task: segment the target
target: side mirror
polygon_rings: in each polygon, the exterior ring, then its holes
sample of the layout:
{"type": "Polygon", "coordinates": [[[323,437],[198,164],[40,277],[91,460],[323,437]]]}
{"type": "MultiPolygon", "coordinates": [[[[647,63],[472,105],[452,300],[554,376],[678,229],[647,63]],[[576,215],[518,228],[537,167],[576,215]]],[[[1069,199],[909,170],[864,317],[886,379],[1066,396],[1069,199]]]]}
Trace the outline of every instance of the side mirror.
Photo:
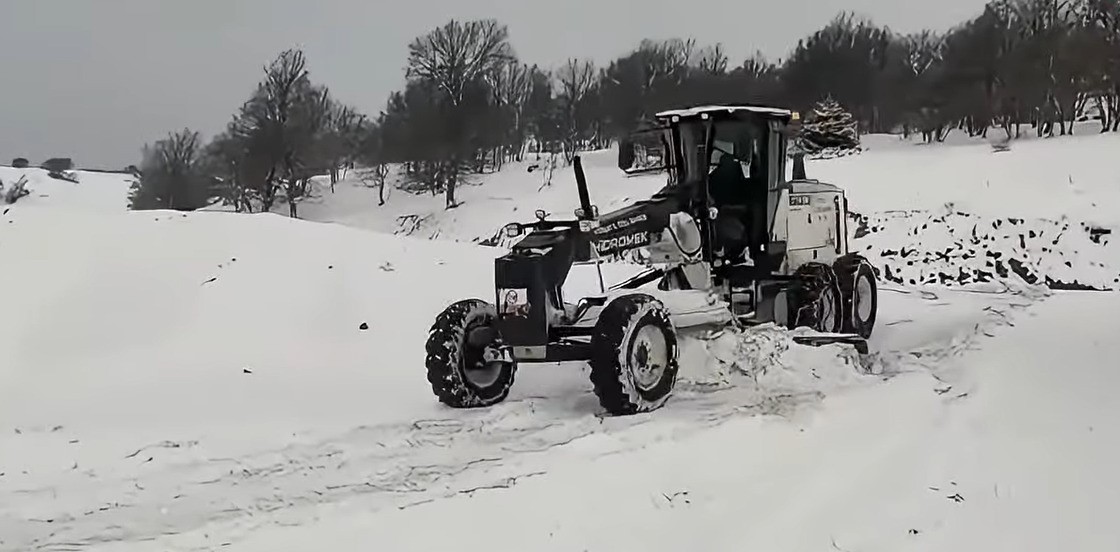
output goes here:
{"type": "Polygon", "coordinates": [[[636,131],[619,140],[618,163],[619,169],[628,174],[636,174],[658,172],[665,170],[668,164],[666,156],[665,146],[662,138],[663,128],[655,127],[636,131]]]}

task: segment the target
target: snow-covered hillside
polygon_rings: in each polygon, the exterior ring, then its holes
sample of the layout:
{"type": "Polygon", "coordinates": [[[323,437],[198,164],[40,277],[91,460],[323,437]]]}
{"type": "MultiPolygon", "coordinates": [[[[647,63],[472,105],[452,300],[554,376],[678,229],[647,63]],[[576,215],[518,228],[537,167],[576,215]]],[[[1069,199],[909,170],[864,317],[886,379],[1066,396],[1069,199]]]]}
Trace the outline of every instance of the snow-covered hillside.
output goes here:
{"type": "MultiPolygon", "coordinates": [[[[927,145],[893,136],[865,136],[863,154],[807,162],[808,176],[844,186],[858,220],[852,226],[853,248],[865,254],[890,281],[909,284],[938,283],[948,285],[999,280],[1009,274],[1031,283],[1051,284],[1058,289],[1120,289],[1120,241],[1109,237],[1120,224],[1120,170],[1107,160],[1120,148],[1120,135],[1096,133],[1094,125],[1082,123],[1074,136],[1046,139],[1026,138],[1013,142],[1010,152],[995,153],[988,138],[969,138],[961,132],[950,133],[946,144],[927,145]]],[[[549,186],[543,187],[537,161],[531,157],[524,162],[511,164],[498,174],[480,175],[456,193],[463,204],[447,211],[443,196],[415,195],[391,188],[386,204],[378,206],[377,192],[355,176],[338,183],[332,192],[327,179],[319,179],[313,197],[299,207],[301,218],[402,235],[477,243],[494,239],[505,222],[532,220],[536,208],[558,217],[569,217],[578,204],[572,169],[558,167],[549,186]]],[[[625,176],[617,169],[615,149],[584,154],[584,164],[593,201],[604,212],[650,195],[665,184],[664,175],[625,176]]]]}
{"type": "Polygon", "coordinates": [[[0,209],[39,209],[120,212],[127,209],[129,188],[132,182],[132,176],[116,173],[105,173],[85,171],[73,171],[73,175],[77,177],[78,182],[56,179],[49,176],[48,171],[38,168],[17,169],[0,165],[0,179],[6,187],[13,185],[23,177],[26,177],[26,188],[30,194],[18,200],[14,205],[4,205],[0,200],[0,209]]]}
{"type": "MultiPolygon", "coordinates": [[[[662,410],[624,419],[602,417],[583,365],[525,366],[508,401],[488,410],[452,411],[437,403],[423,374],[423,345],[434,316],[452,300],[492,296],[492,260],[502,250],[474,245],[509,220],[530,218],[537,207],[565,216],[577,203],[570,171],[557,171],[552,186],[540,190],[540,174],[516,165],[460,191],[461,207],[445,212],[442,199],[396,193],[379,208],[375,191],[347,180],[299,208],[304,221],[273,214],[125,212],[128,178],[84,173],[78,186],[45,177],[0,219],[0,548],[0,550],[329,550],[474,548],[489,550],[1110,550],[1120,535],[1108,516],[1120,506],[1113,466],[1120,460],[1120,404],[1113,399],[1117,293],[1053,291],[1022,281],[1010,258],[1036,276],[1103,285],[1117,267],[1116,241],[1088,228],[1107,229],[1120,175],[1104,156],[1116,137],[1086,136],[1015,143],[1011,152],[994,154],[986,144],[916,146],[871,136],[862,155],[808,163],[810,175],[845,185],[863,222],[856,244],[894,277],[881,283],[878,324],[866,359],[841,346],[804,347],[770,327],[686,342],[679,390],[662,410]],[[423,222],[409,236],[393,234],[405,214],[423,222]],[[978,283],[988,260],[1002,260],[1007,271],[978,283]],[[973,274],[967,281],[928,277],[950,270],[973,274]],[[1057,161],[1068,164],[1077,189],[1058,176],[1057,161]],[[969,184],[998,191],[968,194],[969,184]]],[[[605,210],[661,187],[661,177],[621,178],[608,151],[585,158],[594,200],[605,210]]],[[[593,279],[582,266],[568,290],[575,293],[593,279]]]]}

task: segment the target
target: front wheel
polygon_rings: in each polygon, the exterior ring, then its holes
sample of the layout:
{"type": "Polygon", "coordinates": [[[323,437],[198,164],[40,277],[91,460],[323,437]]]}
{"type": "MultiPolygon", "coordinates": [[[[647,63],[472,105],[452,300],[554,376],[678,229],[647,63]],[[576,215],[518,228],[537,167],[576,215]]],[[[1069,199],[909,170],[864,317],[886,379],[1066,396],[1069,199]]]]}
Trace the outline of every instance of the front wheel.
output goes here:
{"type": "Polygon", "coordinates": [[[654,410],[664,405],[674,388],[679,368],[677,335],[666,307],[658,300],[648,295],[636,294],[620,297],[610,302],[599,315],[592,339],[592,354],[589,362],[594,390],[602,407],[613,415],[627,415],[654,410]]]}
{"type": "Polygon", "coordinates": [[[472,408],[492,406],[502,401],[507,397],[514,380],[517,363],[502,360],[498,354],[502,339],[495,328],[496,311],[493,305],[479,299],[469,299],[452,304],[439,315],[431,328],[426,345],[426,360],[427,378],[440,402],[456,408],[472,408]]]}

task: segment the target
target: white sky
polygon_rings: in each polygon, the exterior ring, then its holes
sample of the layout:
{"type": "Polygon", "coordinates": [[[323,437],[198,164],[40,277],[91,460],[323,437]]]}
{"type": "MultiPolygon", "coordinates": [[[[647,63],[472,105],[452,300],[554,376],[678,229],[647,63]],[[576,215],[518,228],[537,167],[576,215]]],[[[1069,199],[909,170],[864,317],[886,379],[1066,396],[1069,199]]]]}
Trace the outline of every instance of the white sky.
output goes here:
{"type": "Polygon", "coordinates": [[[734,65],[758,49],[770,57],[782,57],[802,38],[843,10],[854,11],[902,33],[924,28],[945,29],[979,13],[985,0],[690,0],[682,2],[621,0],[409,0],[3,0],[0,15],[0,164],[22,155],[36,163],[50,156],[73,157],[79,166],[113,168],[138,162],[141,145],[163,137],[169,131],[188,126],[210,136],[222,128],[262,75],[262,67],[284,48],[299,46],[306,51],[313,80],[329,85],[338,97],[372,115],[382,108],[389,93],[402,85],[407,42],[452,18],[495,17],[510,26],[512,44],[524,61],[552,67],[569,57],[591,57],[602,63],[627,52],[643,38],[695,38],[700,45],[722,42],[734,65]]]}

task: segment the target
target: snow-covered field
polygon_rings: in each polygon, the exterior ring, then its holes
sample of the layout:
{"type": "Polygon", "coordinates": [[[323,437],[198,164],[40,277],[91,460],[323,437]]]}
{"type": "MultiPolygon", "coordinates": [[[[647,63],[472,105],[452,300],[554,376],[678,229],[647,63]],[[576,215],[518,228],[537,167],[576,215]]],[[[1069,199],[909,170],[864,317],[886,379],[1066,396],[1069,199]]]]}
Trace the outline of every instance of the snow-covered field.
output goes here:
{"type": "MultiPolygon", "coordinates": [[[[552,186],[540,189],[540,176],[516,165],[460,191],[461,207],[444,212],[441,198],[394,194],[379,208],[376,192],[348,179],[299,208],[304,221],[269,214],[125,212],[128,183],[122,176],[81,173],[77,185],[34,175],[31,193],[0,215],[0,547],[0,551],[77,550],[469,550],[1114,550],[1120,534],[1110,517],[1120,506],[1120,403],[1114,399],[1118,294],[1111,292],[1051,291],[1020,276],[1113,289],[1120,270],[1119,242],[1103,232],[1116,227],[1120,172],[1108,159],[1120,136],[1086,136],[1017,142],[1010,152],[994,154],[986,143],[917,146],[872,136],[863,155],[808,163],[809,175],[844,185],[864,225],[855,243],[891,278],[880,285],[879,320],[867,359],[839,346],[803,348],[772,327],[687,343],[679,390],[663,410],[629,418],[602,418],[583,365],[523,367],[508,401],[485,411],[452,411],[435,402],[423,374],[423,344],[433,317],[450,301],[492,294],[492,259],[501,251],[476,245],[509,220],[529,218],[536,207],[566,216],[577,203],[570,171],[557,171],[552,186]]],[[[659,188],[661,177],[621,178],[608,151],[585,158],[594,200],[604,211],[659,188]]],[[[0,167],[5,183],[20,172],[0,167]]]]}

